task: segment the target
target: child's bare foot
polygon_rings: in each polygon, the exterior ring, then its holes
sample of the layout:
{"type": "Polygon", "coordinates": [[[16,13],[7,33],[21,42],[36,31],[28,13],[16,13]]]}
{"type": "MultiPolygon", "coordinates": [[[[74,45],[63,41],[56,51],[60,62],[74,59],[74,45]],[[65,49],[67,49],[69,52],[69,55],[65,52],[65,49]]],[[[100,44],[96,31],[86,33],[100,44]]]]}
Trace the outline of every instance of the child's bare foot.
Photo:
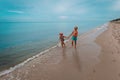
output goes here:
{"type": "Polygon", "coordinates": [[[76,49],[76,45],[74,48],[76,49]]]}
{"type": "Polygon", "coordinates": [[[76,48],[76,45],[73,47],[76,48]]]}

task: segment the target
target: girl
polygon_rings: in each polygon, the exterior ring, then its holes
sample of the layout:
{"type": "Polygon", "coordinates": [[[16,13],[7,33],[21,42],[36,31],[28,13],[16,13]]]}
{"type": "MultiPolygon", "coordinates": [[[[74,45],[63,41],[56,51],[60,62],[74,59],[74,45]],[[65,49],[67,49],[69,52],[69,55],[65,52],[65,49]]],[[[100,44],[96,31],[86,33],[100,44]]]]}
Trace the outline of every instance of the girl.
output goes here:
{"type": "Polygon", "coordinates": [[[68,38],[62,34],[64,33],[59,33],[59,39],[61,43],[62,49],[65,45],[64,40],[66,38],[68,38]]]}

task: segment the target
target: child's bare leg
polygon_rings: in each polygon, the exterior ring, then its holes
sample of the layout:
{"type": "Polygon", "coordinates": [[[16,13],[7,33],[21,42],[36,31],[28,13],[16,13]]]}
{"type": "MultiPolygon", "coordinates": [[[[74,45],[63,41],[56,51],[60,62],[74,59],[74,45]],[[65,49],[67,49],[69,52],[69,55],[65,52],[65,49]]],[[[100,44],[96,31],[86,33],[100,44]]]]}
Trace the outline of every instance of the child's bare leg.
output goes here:
{"type": "Polygon", "coordinates": [[[74,42],[72,39],[72,47],[74,42]]]}
{"type": "Polygon", "coordinates": [[[75,47],[76,49],[77,42],[75,39],[74,43],[75,41],[75,47]]]}
{"type": "Polygon", "coordinates": [[[61,41],[61,45],[63,49],[63,43],[61,41]]]}
{"type": "Polygon", "coordinates": [[[65,47],[65,43],[63,43],[64,45],[65,47]]]}

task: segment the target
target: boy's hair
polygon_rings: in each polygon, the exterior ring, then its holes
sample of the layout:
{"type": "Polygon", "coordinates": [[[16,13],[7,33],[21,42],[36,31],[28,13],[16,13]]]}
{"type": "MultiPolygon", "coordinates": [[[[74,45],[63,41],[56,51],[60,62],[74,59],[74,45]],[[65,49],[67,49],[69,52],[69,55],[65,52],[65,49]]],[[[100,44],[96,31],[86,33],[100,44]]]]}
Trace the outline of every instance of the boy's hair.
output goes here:
{"type": "Polygon", "coordinates": [[[77,25],[76,27],[75,25],[74,29],[78,29],[77,25]]]}

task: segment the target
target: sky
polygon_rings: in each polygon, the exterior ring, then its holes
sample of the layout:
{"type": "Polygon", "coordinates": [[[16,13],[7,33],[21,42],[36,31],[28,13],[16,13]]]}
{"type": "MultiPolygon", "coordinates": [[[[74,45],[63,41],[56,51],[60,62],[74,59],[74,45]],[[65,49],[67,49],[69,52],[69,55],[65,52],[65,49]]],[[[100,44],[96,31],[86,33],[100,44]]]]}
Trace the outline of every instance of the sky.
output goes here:
{"type": "Polygon", "coordinates": [[[64,21],[62,22],[67,21],[65,22],[74,21],[91,20],[101,20],[108,21],[113,19],[120,18],[120,0],[0,0],[0,22],[50,22],[55,21],[57,22],[64,21]]]}

